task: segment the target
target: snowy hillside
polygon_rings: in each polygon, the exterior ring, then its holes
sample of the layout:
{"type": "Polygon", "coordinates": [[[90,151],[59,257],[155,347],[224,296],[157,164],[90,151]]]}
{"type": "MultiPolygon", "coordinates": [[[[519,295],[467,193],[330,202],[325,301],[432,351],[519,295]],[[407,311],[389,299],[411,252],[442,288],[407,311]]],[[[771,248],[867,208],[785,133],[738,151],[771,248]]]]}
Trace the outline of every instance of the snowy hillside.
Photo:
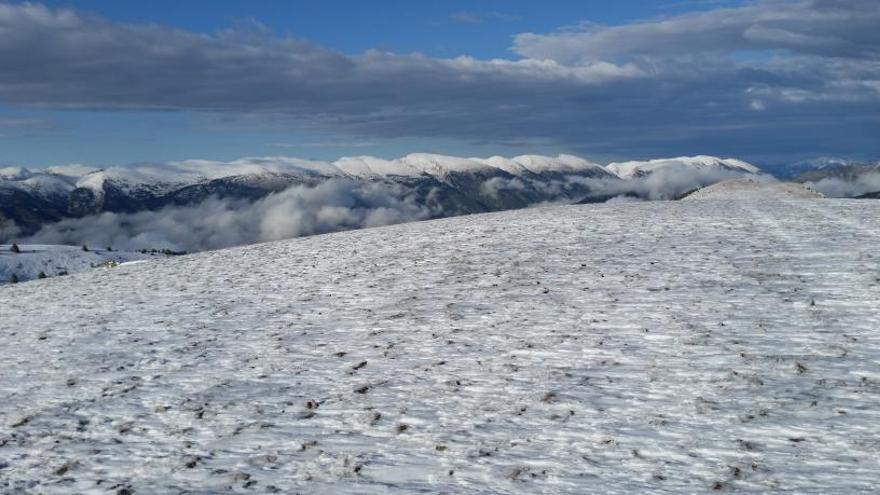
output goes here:
{"type": "Polygon", "coordinates": [[[723,181],[700,189],[685,196],[682,200],[748,200],[787,199],[818,199],[824,196],[806,185],[788,182],[780,182],[773,180],[757,180],[750,178],[742,178],[723,181]]]}
{"type": "Polygon", "coordinates": [[[155,258],[156,254],[148,254],[136,252],[118,251],[108,251],[104,249],[91,249],[85,252],[81,246],[46,245],[18,245],[19,252],[13,252],[10,245],[0,244],[0,285],[10,282],[14,278],[22,282],[37,279],[42,272],[43,277],[50,277],[69,274],[98,267],[112,267],[125,262],[155,258]]]}
{"type": "Polygon", "coordinates": [[[732,172],[754,174],[761,172],[759,168],[744,161],[730,158],[724,159],[710,156],[700,155],[692,157],[681,157],[669,159],[660,159],[644,161],[614,162],[608,165],[607,169],[622,178],[627,179],[643,176],[670,169],[687,170],[706,173],[711,172],[732,172]]]}
{"type": "Polygon", "coordinates": [[[878,412],[880,408],[880,202],[787,200],[674,202],[552,207],[446,219],[267,243],[0,287],[0,492],[67,493],[579,493],[706,492],[871,493],[880,483],[878,412]]]}

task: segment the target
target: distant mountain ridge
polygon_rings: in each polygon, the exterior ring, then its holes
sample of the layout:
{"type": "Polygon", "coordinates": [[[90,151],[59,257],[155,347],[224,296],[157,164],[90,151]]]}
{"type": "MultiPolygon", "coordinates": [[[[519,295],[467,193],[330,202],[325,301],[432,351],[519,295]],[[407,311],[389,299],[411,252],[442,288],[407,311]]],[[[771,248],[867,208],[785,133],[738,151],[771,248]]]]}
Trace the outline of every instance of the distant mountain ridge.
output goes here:
{"type": "Polygon", "coordinates": [[[815,176],[825,176],[828,174],[833,174],[838,170],[868,166],[872,163],[869,161],[838,157],[823,156],[789,163],[774,164],[770,164],[762,166],[764,171],[773,175],[777,178],[791,180],[810,175],[815,176]]]}
{"type": "Polygon", "coordinates": [[[643,161],[616,162],[608,165],[607,169],[622,178],[626,179],[646,176],[655,172],[672,168],[685,168],[695,170],[724,170],[734,172],[742,172],[752,174],[760,173],[760,168],[741,160],[730,158],[723,159],[711,156],[699,155],[692,157],[681,157],[669,159],[659,159],[643,161]]]}
{"type": "MultiPolygon", "coordinates": [[[[386,183],[400,188],[417,203],[444,212],[443,216],[520,208],[547,202],[599,202],[615,196],[624,183],[662,171],[691,172],[720,171],[747,174],[760,173],[758,168],[740,160],[703,156],[616,163],[606,166],[572,155],[562,154],[556,156],[524,155],[513,157],[466,158],[426,153],[414,153],[392,160],[366,156],[346,157],[330,162],[284,157],[251,157],[227,162],[191,160],[159,164],[145,163],[99,169],[78,165],[59,166],[41,170],[18,167],[0,168],[0,223],[14,221],[20,235],[33,234],[42,224],[105,212],[130,213],[197,204],[211,197],[256,200],[295,186],[315,186],[329,180],[386,183]]],[[[700,186],[711,180],[703,177],[700,186]]]]}

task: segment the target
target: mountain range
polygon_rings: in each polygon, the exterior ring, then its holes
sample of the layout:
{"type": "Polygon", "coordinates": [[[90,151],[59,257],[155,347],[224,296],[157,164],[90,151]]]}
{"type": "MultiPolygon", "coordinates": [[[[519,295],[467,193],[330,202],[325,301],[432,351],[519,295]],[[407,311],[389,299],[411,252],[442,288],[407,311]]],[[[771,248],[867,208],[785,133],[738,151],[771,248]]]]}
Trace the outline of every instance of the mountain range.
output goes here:
{"type": "Polygon", "coordinates": [[[0,235],[0,241],[34,233],[43,225],[68,218],[78,218],[105,212],[128,213],[159,210],[166,207],[196,205],[212,198],[254,201],[295,186],[313,187],[331,180],[392,185],[397,194],[428,209],[437,217],[520,208],[543,203],[570,202],[602,202],[621,194],[648,199],[670,199],[686,191],[738,175],[760,174],[759,168],[740,160],[701,156],[609,164],[605,166],[571,155],[468,158],[422,153],[416,153],[392,160],[366,156],[344,158],[331,162],[284,157],[245,158],[229,162],[191,160],[158,164],[146,163],[100,169],[78,165],[33,169],[18,167],[0,168],[0,226],[12,234],[0,235]],[[663,176],[663,184],[646,184],[644,178],[663,176]]]}

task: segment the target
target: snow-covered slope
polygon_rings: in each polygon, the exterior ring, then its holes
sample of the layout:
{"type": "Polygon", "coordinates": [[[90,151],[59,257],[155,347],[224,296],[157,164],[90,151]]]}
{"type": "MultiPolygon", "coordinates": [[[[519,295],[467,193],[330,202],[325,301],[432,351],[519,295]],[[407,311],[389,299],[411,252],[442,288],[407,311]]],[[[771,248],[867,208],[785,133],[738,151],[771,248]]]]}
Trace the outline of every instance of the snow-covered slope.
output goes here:
{"type": "Polygon", "coordinates": [[[332,164],[346,174],[355,177],[377,178],[400,177],[414,177],[423,175],[422,171],[408,164],[398,160],[388,160],[367,156],[360,156],[356,157],[343,157],[332,164]]]}
{"type": "Polygon", "coordinates": [[[10,282],[14,276],[20,282],[37,279],[41,272],[46,277],[50,277],[73,273],[98,267],[112,267],[122,263],[153,258],[155,256],[146,253],[98,249],[83,250],[81,246],[45,245],[19,245],[19,253],[11,252],[11,245],[0,244],[0,285],[10,282]]]}
{"type": "Polygon", "coordinates": [[[723,159],[711,156],[700,155],[692,157],[682,157],[667,159],[659,159],[644,161],[617,162],[609,164],[607,169],[622,178],[627,179],[643,176],[666,169],[678,169],[702,171],[724,171],[754,174],[761,172],[759,168],[744,161],[730,158],[723,159]]]}
{"type": "Polygon", "coordinates": [[[613,175],[600,165],[572,155],[561,154],[556,157],[550,157],[539,155],[522,155],[509,159],[499,156],[495,156],[485,159],[475,158],[471,159],[487,164],[516,176],[532,175],[539,176],[543,174],[569,174],[587,176],[603,177],[613,175]]]}
{"type": "Polygon", "coordinates": [[[878,412],[880,405],[880,280],[877,261],[880,201],[673,202],[542,208],[415,223],[244,247],[0,287],[0,492],[269,493],[703,493],[707,492],[870,493],[880,484],[878,412]]]}
{"type": "Polygon", "coordinates": [[[27,172],[27,175],[23,175],[17,178],[4,180],[0,179],[0,199],[4,190],[10,191],[16,190],[30,194],[42,199],[49,199],[60,196],[65,197],[77,187],[69,178],[52,174],[35,174],[27,172]]]}
{"type": "Polygon", "coordinates": [[[726,180],[700,189],[685,196],[682,200],[763,200],[774,199],[778,200],[791,199],[817,199],[825,197],[820,193],[803,184],[788,182],[780,182],[773,180],[757,180],[746,177],[746,178],[726,180]]]}

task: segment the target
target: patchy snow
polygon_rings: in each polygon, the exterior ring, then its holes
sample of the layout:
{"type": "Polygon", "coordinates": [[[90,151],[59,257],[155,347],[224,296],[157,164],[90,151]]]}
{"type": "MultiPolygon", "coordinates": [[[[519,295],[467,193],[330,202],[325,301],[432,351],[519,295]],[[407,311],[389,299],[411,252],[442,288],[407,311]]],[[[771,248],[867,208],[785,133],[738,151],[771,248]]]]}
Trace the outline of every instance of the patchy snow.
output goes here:
{"type": "Polygon", "coordinates": [[[554,207],[476,215],[253,245],[0,288],[0,492],[258,493],[579,493],[706,492],[871,493],[880,485],[880,257],[880,202],[788,200],[669,202],[554,207]]]}
{"type": "Polygon", "coordinates": [[[780,182],[773,180],[758,180],[746,177],[744,178],[727,180],[702,188],[689,194],[681,199],[686,200],[758,200],[775,198],[780,199],[819,199],[825,196],[804,184],[787,182],[780,182]]]}
{"type": "Polygon", "coordinates": [[[104,249],[92,249],[84,252],[81,246],[47,245],[25,244],[19,245],[19,254],[11,251],[11,245],[0,244],[0,285],[8,283],[14,275],[21,282],[36,279],[41,272],[49,277],[72,273],[99,267],[110,267],[133,260],[142,260],[155,257],[137,252],[117,251],[108,251],[104,249]]]}
{"type": "Polygon", "coordinates": [[[760,168],[738,159],[728,158],[724,159],[705,155],[699,155],[692,157],[682,157],[667,159],[657,159],[645,161],[618,162],[609,164],[606,168],[623,179],[629,179],[667,168],[679,168],[700,171],[727,170],[753,174],[760,173],[760,168]]]}

